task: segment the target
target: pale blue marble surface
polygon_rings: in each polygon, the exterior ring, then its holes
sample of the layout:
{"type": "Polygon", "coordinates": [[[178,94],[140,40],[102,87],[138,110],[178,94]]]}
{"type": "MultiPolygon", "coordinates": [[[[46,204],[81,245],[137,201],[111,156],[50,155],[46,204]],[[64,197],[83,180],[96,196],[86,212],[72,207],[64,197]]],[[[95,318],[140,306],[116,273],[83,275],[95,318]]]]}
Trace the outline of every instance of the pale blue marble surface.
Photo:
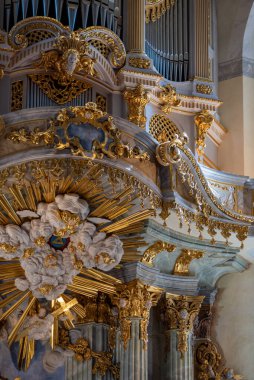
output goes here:
{"type": "Polygon", "coordinates": [[[64,380],[65,376],[64,367],[58,369],[52,374],[45,371],[43,367],[43,358],[45,351],[45,347],[40,344],[41,343],[36,343],[37,346],[36,353],[27,372],[18,371],[15,364],[17,362],[16,358],[17,352],[18,347],[16,347],[10,352],[8,347],[4,343],[0,342],[0,376],[9,380],[13,380],[17,377],[19,377],[23,380],[64,380]]]}

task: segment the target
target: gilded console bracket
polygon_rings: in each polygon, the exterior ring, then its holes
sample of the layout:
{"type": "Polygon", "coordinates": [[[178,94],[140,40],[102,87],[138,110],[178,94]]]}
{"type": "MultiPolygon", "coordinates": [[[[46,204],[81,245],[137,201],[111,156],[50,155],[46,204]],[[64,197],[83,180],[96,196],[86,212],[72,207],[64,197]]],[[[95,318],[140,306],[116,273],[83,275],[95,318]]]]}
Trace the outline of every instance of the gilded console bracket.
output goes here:
{"type": "Polygon", "coordinates": [[[205,141],[206,136],[208,131],[212,124],[214,119],[212,115],[207,110],[203,110],[196,115],[194,119],[196,127],[196,150],[200,160],[201,158],[204,154],[204,150],[206,146],[205,141]]]}
{"type": "Polygon", "coordinates": [[[138,84],[135,89],[126,89],[123,94],[124,98],[128,104],[128,118],[130,122],[132,122],[137,125],[141,128],[144,129],[146,124],[145,109],[145,108],[149,101],[149,95],[142,84],[138,84]]]}

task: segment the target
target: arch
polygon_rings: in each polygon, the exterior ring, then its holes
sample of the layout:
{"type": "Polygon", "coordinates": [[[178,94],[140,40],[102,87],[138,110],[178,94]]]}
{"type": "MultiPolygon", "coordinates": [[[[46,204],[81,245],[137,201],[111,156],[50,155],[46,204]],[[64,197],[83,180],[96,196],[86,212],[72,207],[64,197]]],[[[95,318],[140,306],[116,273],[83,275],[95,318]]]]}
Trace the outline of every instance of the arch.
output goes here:
{"type": "Polygon", "coordinates": [[[219,79],[220,81],[232,78],[241,75],[243,71],[243,48],[246,28],[253,5],[253,0],[233,0],[235,1],[228,0],[220,1],[222,0],[217,0],[216,4],[217,12],[218,36],[218,47],[219,79]]]}

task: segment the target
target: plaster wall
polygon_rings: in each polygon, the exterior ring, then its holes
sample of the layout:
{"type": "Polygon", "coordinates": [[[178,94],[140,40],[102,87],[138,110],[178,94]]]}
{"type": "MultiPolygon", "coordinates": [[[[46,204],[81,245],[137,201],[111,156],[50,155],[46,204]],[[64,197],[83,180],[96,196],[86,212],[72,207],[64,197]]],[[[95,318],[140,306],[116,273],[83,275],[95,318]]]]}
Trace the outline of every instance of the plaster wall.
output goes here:
{"type": "Polygon", "coordinates": [[[253,166],[254,158],[254,152],[253,148],[254,140],[254,108],[253,104],[254,94],[254,78],[243,76],[243,101],[244,123],[244,175],[249,175],[252,179],[254,176],[254,164],[253,166]]]}
{"type": "Polygon", "coordinates": [[[219,95],[223,102],[220,112],[222,124],[226,126],[228,132],[218,150],[218,165],[220,169],[232,173],[254,177],[254,168],[253,164],[254,156],[253,146],[254,138],[254,130],[253,126],[254,122],[254,109],[253,105],[254,91],[254,78],[243,76],[242,76],[219,82],[219,95]]]}
{"type": "Polygon", "coordinates": [[[244,150],[243,127],[244,123],[243,108],[243,81],[242,77],[237,77],[227,80],[219,82],[219,98],[223,100],[223,103],[220,110],[221,122],[228,130],[227,134],[224,138],[218,150],[218,166],[224,171],[244,175],[244,150]]]}
{"type": "Polygon", "coordinates": [[[254,272],[254,265],[252,264],[246,272],[224,276],[218,283],[218,294],[216,300],[214,313],[215,317],[212,329],[212,336],[220,346],[226,359],[225,367],[226,366],[234,369],[235,373],[242,375],[245,380],[253,380],[254,368],[254,362],[252,356],[254,349],[254,329],[252,329],[254,317],[254,310],[253,306],[254,302],[253,282],[254,272]]]}

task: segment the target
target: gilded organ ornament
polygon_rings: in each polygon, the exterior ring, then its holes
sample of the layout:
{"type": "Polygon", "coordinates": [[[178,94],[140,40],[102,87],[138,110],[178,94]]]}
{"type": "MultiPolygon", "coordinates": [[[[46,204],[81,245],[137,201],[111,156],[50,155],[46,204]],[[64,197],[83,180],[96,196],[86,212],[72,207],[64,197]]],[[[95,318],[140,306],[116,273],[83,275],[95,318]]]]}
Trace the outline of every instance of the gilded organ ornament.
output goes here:
{"type": "Polygon", "coordinates": [[[224,380],[228,379],[235,380],[242,380],[243,377],[234,373],[234,370],[230,368],[226,368],[222,366],[223,359],[215,343],[210,340],[201,342],[196,349],[195,359],[197,371],[197,380],[210,380],[212,377],[216,380],[224,380]]]}
{"type": "Polygon", "coordinates": [[[161,16],[173,6],[174,6],[176,0],[146,0],[146,23],[152,22],[156,22],[161,16]]]}
{"type": "Polygon", "coordinates": [[[199,94],[200,93],[207,95],[211,95],[213,93],[213,89],[212,86],[207,85],[203,84],[197,84],[196,86],[196,90],[199,94]]]}
{"type": "Polygon", "coordinates": [[[176,90],[176,88],[169,84],[166,85],[162,87],[161,85],[160,89],[162,90],[159,96],[160,101],[161,99],[162,105],[161,109],[164,113],[168,114],[172,111],[172,107],[176,107],[180,106],[181,102],[181,101],[177,95],[176,90]]]}
{"type": "Polygon", "coordinates": [[[60,84],[66,84],[72,79],[73,75],[81,72],[84,77],[88,75],[94,76],[94,65],[96,61],[88,55],[90,52],[88,42],[83,40],[82,39],[79,32],[72,32],[67,35],[62,35],[57,38],[55,44],[53,45],[54,49],[46,52],[42,53],[41,59],[35,67],[44,68],[46,72],[52,71],[52,77],[60,84]]]}
{"type": "Polygon", "coordinates": [[[193,260],[202,258],[204,255],[204,253],[200,251],[191,250],[187,249],[183,249],[181,252],[180,256],[177,259],[174,268],[174,274],[177,275],[184,276],[188,276],[189,272],[189,267],[191,263],[193,260]]]}
{"type": "Polygon", "coordinates": [[[87,75],[94,76],[95,72],[94,69],[95,59],[90,57],[90,51],[88,42],[82,40],[79,32],[72,32],[67,35],[65,33],[57,38],[52,50],[48,51],[42,53],[40,61],[34,65],[35,67],[44,71],[46,73],[34,74],[29,75],[30,79],[39,86],[44,93],[52,100],[58,104],[64,104],[76,97],[92,86],[82,80],[76,80],[73,75],[82,74],[83,78],[87,78],[87,75]]]}
{"type": "Polygon", "coordinates": [[[204,150],[206,146],[205,141],[207,133],[212,124],[214,119],[210,112],[206,110],[203,110],[196,115],[194,119],[196,127],[196,149],[199,157],[202,157],[204,153],[204,150]]]}
{"type": "Polygon", "coordinates": [[[130,147],[129,144],[124,144],[121,139],[121,132],[117,129],[111,116],[104,112],[94,103],[88,103],[82,107],[72,107],[60,110],[54,121],[50,121],[48,129],[44,130],[35,129],[31,132],[25,129],[16,130],[10,133],[7,138],[15,143],[27,143],[35,145],[42,144],[52,146],[57,150],[70,149],[73,156],[81,156],[88,159],[94,158],[101,159],[105,156],[112,159],[121,158],[133,158],[141,161],[150,159],[149,155],[141,150],[138,146],[130,147]],[[89,142],[84,136],[83,131],[86,127],[91,133],[93,139],[89,142]]]}
{"type": "Polygon", "coordinates": [[[149,102],[149,96],[148,92],[142,84],[138,84],[135,89],[126,89],[123,94],[124,98],[126,101],[128,105],[128,117],[129,121],[139,126],[140,128],[145,129],[146,121],[147,120],[145,116],[145,108],[146,106],[149,102]]]}
{"type": "Polygon", "coordinates": [[[172,244],[161,241],[157,241],[145,250],[143,257],[141,260],[144,263],[149,265],[153,265],[153,261],[157,255],[164,251],[166,251],[169,253],[173,252],[176,248],[176,246],[172,245],[172,244]]]}
{"type": "Polygon", "coordinates": [[[130,57],[128,61],[129,65],[132,67],[142,69],[149,69],[151,65],[151,61],[149,59],[138,57],[130,57]]]}
{"type": "Polygon", "coordinates": [[[67,330],[62,329],[61,333],[60,344],[63,348],[73,351],[75,355],[76,360],[85,362],[91,360],[93,361],[92,374],[100,376],[105,376],[108,371],[110,372],[115,380],[120,380],[120,363],[114,364],[113,361],[113,354],[110,352],[96,352],[91,349],[88,340],[82,337],[80,337],[73,343],[70,342],[69,334],[67,330]]]}

